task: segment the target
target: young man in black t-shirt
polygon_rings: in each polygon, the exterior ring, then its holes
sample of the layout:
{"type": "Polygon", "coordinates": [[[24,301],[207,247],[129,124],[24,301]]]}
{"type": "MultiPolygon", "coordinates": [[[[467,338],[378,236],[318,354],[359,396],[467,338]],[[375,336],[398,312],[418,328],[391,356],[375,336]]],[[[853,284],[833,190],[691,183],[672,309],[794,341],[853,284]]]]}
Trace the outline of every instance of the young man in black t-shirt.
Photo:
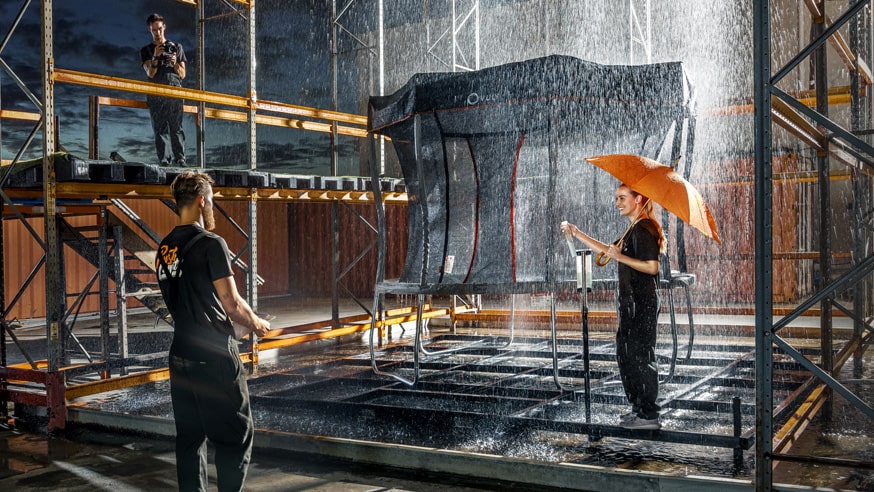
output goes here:
{"type": "Polygon", "coordinates": [[[233,321],[242,326],[243,335],[252,332],[262,337],[269,331],[269,323],[256,315],[237,291],[225,241],[219,236],[208,231],[214,228],[212,179],[205,173],[185,171],[174,179],[171,187],[179,212],[179,224],[161,241],[156,258],[156,268],[160,289],[174,322],[174,335],[169,354],[171,393],[176,431],[177,476],[180,490],[207,490],[206,439],[216,447],[215,460],[219,490],[241,490],[251,455],[254,430],[245,373],[241,364],[233,321]]]}
{"type": "MultiPolygon", "coordinates": [[[[165,37],[165,23],[163,17],[158,14],[152,14],[146,19],[153,42],[143,47],[140,52],[142,66],[151,82],[181,87],[186,74],[186,56],[181,44],[168,41],[165,37]]],[[[172,164],[181,167],[185,166],[185,138],[182,126],[183,118],[183,99],[147,95],[147,100],[154,132],[157,155],[160,165],[167,166],[172,164]]]]}
{"type": "Polygon", "coordinates": [[[581,232],[575,225],[563,222],[561,228],[563,233],[576,238],[593,250],[617,261],[619,282],[617,296],[619,325],[616,337],[617,359],[621,380],[628,399],[632,406],[631,412],[620,417],[620,426],[626,428],[655,430],[660,428],[659,415],[660,406],[656,402],[658,395],[658,369],[655,356],[659,302],[657,290],[658,284],[659,258],[664,242],[661,228],[652,216],[652,203],[646,198],[624,185],[620,185],[616,192],[616,204],[621,214],[633,222],[622,244],[606,245],[581,232]]]}

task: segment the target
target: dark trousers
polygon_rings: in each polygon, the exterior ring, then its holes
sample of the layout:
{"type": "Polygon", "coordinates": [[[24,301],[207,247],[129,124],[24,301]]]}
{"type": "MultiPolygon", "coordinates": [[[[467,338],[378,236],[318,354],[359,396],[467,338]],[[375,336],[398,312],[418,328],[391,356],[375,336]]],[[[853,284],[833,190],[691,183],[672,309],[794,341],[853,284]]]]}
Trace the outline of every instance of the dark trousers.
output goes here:
{"type": "Polygon", "coordinates": [[[656,403],[658,395],[658,368],[655,356],[655,349],[657,334],[657,322],[659,303],[657,294],[653,293],[651,298],[648,296],[635,302],[633,297],[620,298],[618,307],[619,325],[616,338],[617,354],[617,362],[626,396],[632,405],[632,411],[642,418],[649,419],[657,419],[660,408],[656,403]]]}
{"type": "Polygon", "coordinates": [[[183,121],[183,100],[179,99],[154,96],[147,96],[147,100],[153,128],[157,155],[160,165],[165,166],[185,161],[185,135],[182,127],[183,121]]]}
{"type": "Polygon", "coordinates": [[[176,430],[176,452],[178,484],[180,491],[206,491],[208,483],[206,442],[207,438],[215,447],[215,464],[217,472],[218,491],[238,491],[242,489],[251,455],[254,431],[247,384],[235,341],[228,341],[235,346],[229,351],[229,357],[215,362],[197,362],[170,355],[170,371],[171,393],[176,430]]]}

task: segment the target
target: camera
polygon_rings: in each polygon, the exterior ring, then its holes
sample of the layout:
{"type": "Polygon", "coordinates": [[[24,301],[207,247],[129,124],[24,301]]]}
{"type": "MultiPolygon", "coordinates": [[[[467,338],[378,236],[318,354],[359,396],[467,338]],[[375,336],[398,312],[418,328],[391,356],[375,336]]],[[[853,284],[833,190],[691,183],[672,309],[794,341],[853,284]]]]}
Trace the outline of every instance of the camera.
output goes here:
{"type": "Polygon", "coordinates": [[[168,57],[173,54],[178,54],[178,48],[176,44],[172,42],[168,41],[162,45],[164,51],[161,57],[168,57]]]}

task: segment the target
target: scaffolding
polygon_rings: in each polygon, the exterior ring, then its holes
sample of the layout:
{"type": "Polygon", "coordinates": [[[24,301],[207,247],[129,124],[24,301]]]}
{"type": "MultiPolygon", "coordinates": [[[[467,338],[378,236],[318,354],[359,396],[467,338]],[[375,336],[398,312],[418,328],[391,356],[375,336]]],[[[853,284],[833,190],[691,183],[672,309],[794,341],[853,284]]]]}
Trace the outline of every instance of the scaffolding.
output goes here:
{"type": "MultiPolygon", "coordinates": [[[[854,373],[861,373],[861,358],[871,339],[871,273],[874,268],[874,257],[867,243],[872,235],[872,189],[871,168],[874,163],[870,108],[871,72],[866,62],[872,57],[870,0],[849,1],[849,6],[832,21],[826,13],[824,0],[806,2],[816,32],[812,40],[781,67],[772,68],[771,1],[753,2],[755,97],[749,109],[755,111],[756,283],[756,420],[755,449],[757,490],[771,490],[774,464],[781,461],[835,463],[824,458],[787,454],[790,443],[820,410],[827,414],[832,398],[838,394],[873,420],[874,410],[836,377],[835,371],[852,357],[854,373]],[[772,268],[777,255],[773,250],[773,135],[776,124],[818,152],[816,177],[820,202],[820,247],[817,255],[825,285],[776,322],[774,318],[772,268]],[[830,205],[828,182],[837,175],[831,163],[846,164],[854,193],[853,268],[837,277],[829,270],[833,255],[828,238],[830,205]],[[784,353],[816,377],[796,417],[777,430],[774,415],[774,359],[784,353]],[[818,305],[821,311],[821,361],[817,365],[779,336],[780,331],[801,314],[818,305]],[[796,94],[779,88],[780,81],[816,53],[815,90],[796,94]],[[828,87],[826,41],[836,51],[852,76],[849,88],[828,87]],[[853,339],[837,351],[832,345],[831,317],[835,309],[854,319],[853,339]],[[849,129],[829,118],[828,105],[849,101],[852,115],[849,129]],[[836,299],[836,293],[853,288],[853,304],[849,307],[836,299]],[[848,43],[840,32],[849,25],[848,43]]],[[[0,44],[0,68],[15,81],[35,107],[35,112],[1,110],[0,120],[32,125],[21,149],[9,165],[14,165],[37,136],[42,134],[42,190],[17,191],[18,196],[43,199],[39,207],[18,206],[4,184],[11,166],[0,172],[0,196],[5,210],[21,221],[30,216],[59,217],[69,209],[59,210],[58,199],[98,195],[123,200],[132,191],[145,198],[170,199],[166,186],[135,185],[122,187],[58,181],[55,171],[56,152],[59,148],[54,108],[54,83],[68,83],[129,92],[183,98],[197,103],[189,110],[198,114],[197,163],[204,168],[203,134],[207,117],[220,115],[205,106],[211,104],[236,107],[236,112],[222,111],[226,118],[248,124],[249,170],[257,170],[257,124],[271,124],[332,133],[332,170],[336,170],[338,135],[364,137],[365,118],[336,111],[336,103],[329,111],[258,100],[254,67],[255,0],[235,0],[238,9],[231,14],[245,18],[248,30],[249,80],[245,97],[205,92],[202,48],[205,17],[202,1],[180,0],[198,8],[198,89],[173,88],[56,68],[52,34],[52,0],[41,0],[41,96],[37,96],[2,59],[3,50],[31,2],[23,0],[21,9],[0,44]]],[[[64,326],[71,313],[66,304],[62,256],[64,225],[57,220],[45,220],[43,232],[28,230],[45,251],[36,268],[45,270],[47,360],[30,362],[30,369],[5,366],[7,337],[15,336],[6,314],[9,299],[0,282],[2,368],[0,372],[0,399],[47,407],[51,429],[62,429],[65,421],[65,399],[138,382],[166,378],[166,369],[160,368],[129,375],[124,383],[117,378],[71,388],[65,385],[64,346],[70,331],[64,326]],[[26,380],[44,387],[44,392],[12,393],[9,382],[26,380]]],[[[323,201],[336,205],[373,200],[367,190],[322,190],[219,185],[216,189],[224,199],[248,202],[248,249],[247,293],[252,304],[257,307],[256,204],[262,201],[323,201]]],[[[108,275],[121,270],[109,263],[123,258],[124,237],[104,231],[97,236],[99,292],[108,297],[108,275]]],[[[640,33],[630,41],[645,48],[650,39],[646,26],[650,15],[638,16],[633,1],[630,22],[640,33]]],[[[418,315],[411,310],[386,312],[384,323],[410,321],[418,315]]],[[[349,333],[362,328],[345,324],[335,312],[330,321],[318,325],[349,333]]],[[[256,346],[263,349],[283,346],[278,330],[256,346]]],[[[82,207],[76,212],[92,214],[106,221],[106,205],[82,207]]],[[[471,2],[472,8],[464,13],[479,29],[479,2],[471,2]]],[[[453,69],[478,69],[478,43],[474,64],[451,62],[453,69]]],[[[342,14],[333,3],[334,43],[342,14]]],[[[404,193],[387,193],[386,202],[404,203],[404,193]]],[[[379,62],[379,92],[383,91],[383,61],[379,62]]],[[[124,364],[108,363],[99,369],[110,371],[124,364]]],[[[123,283],[115,295],[122,299],[128,294],[123,283]]],[[[342,268],[337,263],[332,269],[335,283],[342,268]]],[[[380,34],[377,54],[382,61],[383,39],[380,34]]],[[[119,101],[97,100],[96,105],[115,104],[119,101]]],[[[247,359],[257,363],[257,348],[247,359]]],[[[453,36],[459,19],[453,14],[453,36]]],[[[336,72],[332,82],[336,94],[336,72]]],[[[0,240],[4,229],[0,220],[0,240]]]]}
{"type": "Polygon", "coordinates": [[[871,110],[866,89],[870,91],[871,77],[866,61],[871,57],[871,17],[869,0],[849,1],[848,6],[834,22],[828,15],[825,1],[805,2],[811,21],[811,42],[795,53],[787,63],[773,70],[772,13],[770,1],[754,2],[755,161],[756,341],[756,490],[773,490],[773,466],[782,461],[859,466],[858,461],[788,454],[791,443],[818,412],[828,420],[835,395],[839,395],[869,419],[874,419],[874,410],[842,381],[837,373],[851,356],[854,361],[853,373],[857,379],[861,376],[861,357],[871,341],[871,273],[874,268],[874,255],[866,244],[871,235],[871,168],[874,163],[874,149],[868,141],[871,110]],[[822,282],[820,289],[778,321],[773,318],[773,170],[772,166],[774,123],[779,124],[817,151],[816,164],[819,204],[819,265],[822,282]],[[853,264],[849,271],[839,276],[832,274],[830,177],[832,160],[848,165],[853,182],[854,231],[853,264]],[[781,354],[790,357],[812,374],[810,393],[793,418],[780,429],[775,429],[774,375],[775,357],[781,354]],[[826,41],[834,47],[850,74],[851,129],[846,128],[828,117],[830,99],[826,41]],[[819,364],[813,362],[780,336],[780,331],[806,310],[818,304],[821,310],[820,331],[821,353],[819,364]],[[814,82],[815,104],[813,108],[779,87],[782,79],[811,57],[811,78],[814,82]],[[835,309],[854,319],[853,338],[838,350],[833,346],[832,315],[835,309]],[[848,289],[853,289],[853,305],[849,307],[837,299],[837,294],[848,289]],[[840,30],[849,25],[850,42],[846,42],[840,30]]]}
{"type": "MultiPolygon", "coordinates": [[[[160,200],[173,207],[163,170],[144,165],[98,161],[82,163],[60,154],[54,106],[56,82],[125,92],[180,98],[196,103],[185,108],[197,117],[197,159],[199,167],[205,168],[204,131],[206,117],[247,123],[247,171],[209,170],[216,180],[216,199],[246,202],[246,224],[240,225],[217,204],[217,208],[243,238],[244,244],[234,255],[234,262],[246,274],[246,295],[253,308],[258,309],[257,204],[267,202],[330,203],[335,211],[342,205],[365,204],[373,200],[370,180],[324,177],[319,186],[301,176],[267,174],[257,170],[257,125],[264,124],[331,134],[334,145],[338,135],[365,138],[366,117],[335,111],[264,100],[257,98],[255,64],[255,0],[222,1],[226,13],[207,18],[203,2],[182,1],[197,8],[197,89],[175,87],[63,69],[55,65],[52,32],[52,0],[40,2],[42,57],[42,94],[38,97],[1,57],[0,64],[34,105],[36,112],[3,111],[2,119],[34,124],[31,131],[12,161],[5,163],[0,176],[0,190],[5,218],[20,220],[44,253],[19,291],[7,305],[6,292],[0,291],[2,366],[0,373],[0,395],[6,415],[6,401],[46,408],[49,430],[64,429],[67,399],[166,378],[168,372],[161,362],[167,353],[133,354],[128,351],[127,298],[134,297],[157,314],[156,323],[168,319],[155,284],[141,278],[151,274],[150,255],[161,238],[123,202],[132,197],[160,200]],[[204,25],[211,20],[231,15],[246,21],[247,57],[247,90],[244,96],[208,92],[204,87],[204,25]],[[37,360],[22,350],[26,363],[8,366],[6,355],[7,337],[21,348],[12,328],[18,323],[8,318],[9,311],[41,270],[46,276],[46,360],[37,360]],[[72,331],[85,297],[100,295],[100,354],[91,354],[72,331]],[[64,246],[69,246],[96,269],[80,293],[66,293],[64,246]],[[22,169],[21,157],[40,132],[42,136],[42,161],[27,172],[42,187],[6,187],[14,171],[22,169]],[[110,343],[110,297],[117,301],[117,348],[110,343]],[[94,227],[74,227],[65,217],[84,214],[93,217],[94,227]],[[99,167],[110,183],[78,180],[99,167]],[[145,171],[132,183],[123,183],[131,166],[145,171]],[[83,356],[87,363],[70,365],[69,347],[83,356]],[[38,232],[26,220],[32,217],[44,219],[44,231],[38,232]],[[126,268],[127,259],[140,260],[138,269],[126,268]],[[83,374],[97,374],[97,381],[93,376],[83,383],[83,374]],[[116,282],[115,292],[110,292],[109,279],[116,282]],[[37,201],[38,205],[21,205],[22,201],[37,201]],[[69,308],[66,299],[72,295],[75,300],[69,308]],[[206,104],[232,109],[217,109],[206,104]]],[[[277,348],[363,330],[362,316],[335,317],[328,322],[272,330],[266,340],[251,339],[243,360],[257,366],[259,349],[277,348]],[[299,335],[306,330],[319,332],[299,335]]],[[[94,96],[89,102],[89,158],[99,159],[99,121],[101,106],[144,107],[142,101],[94,96]]],[[[388,192],[386,203],[405,203],[406,195],[396,185],[398,180],[388,178],[376,184],[388,192]]],[[[30,6],[30,0],[24,0],[0,47],[0,55],[30,6]]],[[[385,313],[386,324],[402,323],[418,315],[408,308],[385,313]]],[[[334,265],[335,279],[342,278],[339,262],[334,265]]],[[[336,170],[336,151],[332,156],[332,170],[336,170]]],[[[332,257],[338,262],[336,239],[332,257]]],[[[333,227],[336,232],[337,213],[333,214],[333,227]]]]}

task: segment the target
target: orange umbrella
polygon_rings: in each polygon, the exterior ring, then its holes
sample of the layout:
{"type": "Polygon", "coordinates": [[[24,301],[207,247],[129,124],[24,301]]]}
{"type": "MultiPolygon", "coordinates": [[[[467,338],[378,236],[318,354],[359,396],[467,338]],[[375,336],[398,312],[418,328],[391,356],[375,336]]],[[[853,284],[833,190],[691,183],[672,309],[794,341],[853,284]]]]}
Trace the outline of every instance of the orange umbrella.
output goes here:
{"type": "Polygon", "coordinates": [[[710,238],[721,244],[711,212],[698,191],[670,167],[645,157],[626,154],[613,154],[586,158],[587,161],[611,174],[634,191],[649,198],[710,238]]]}

